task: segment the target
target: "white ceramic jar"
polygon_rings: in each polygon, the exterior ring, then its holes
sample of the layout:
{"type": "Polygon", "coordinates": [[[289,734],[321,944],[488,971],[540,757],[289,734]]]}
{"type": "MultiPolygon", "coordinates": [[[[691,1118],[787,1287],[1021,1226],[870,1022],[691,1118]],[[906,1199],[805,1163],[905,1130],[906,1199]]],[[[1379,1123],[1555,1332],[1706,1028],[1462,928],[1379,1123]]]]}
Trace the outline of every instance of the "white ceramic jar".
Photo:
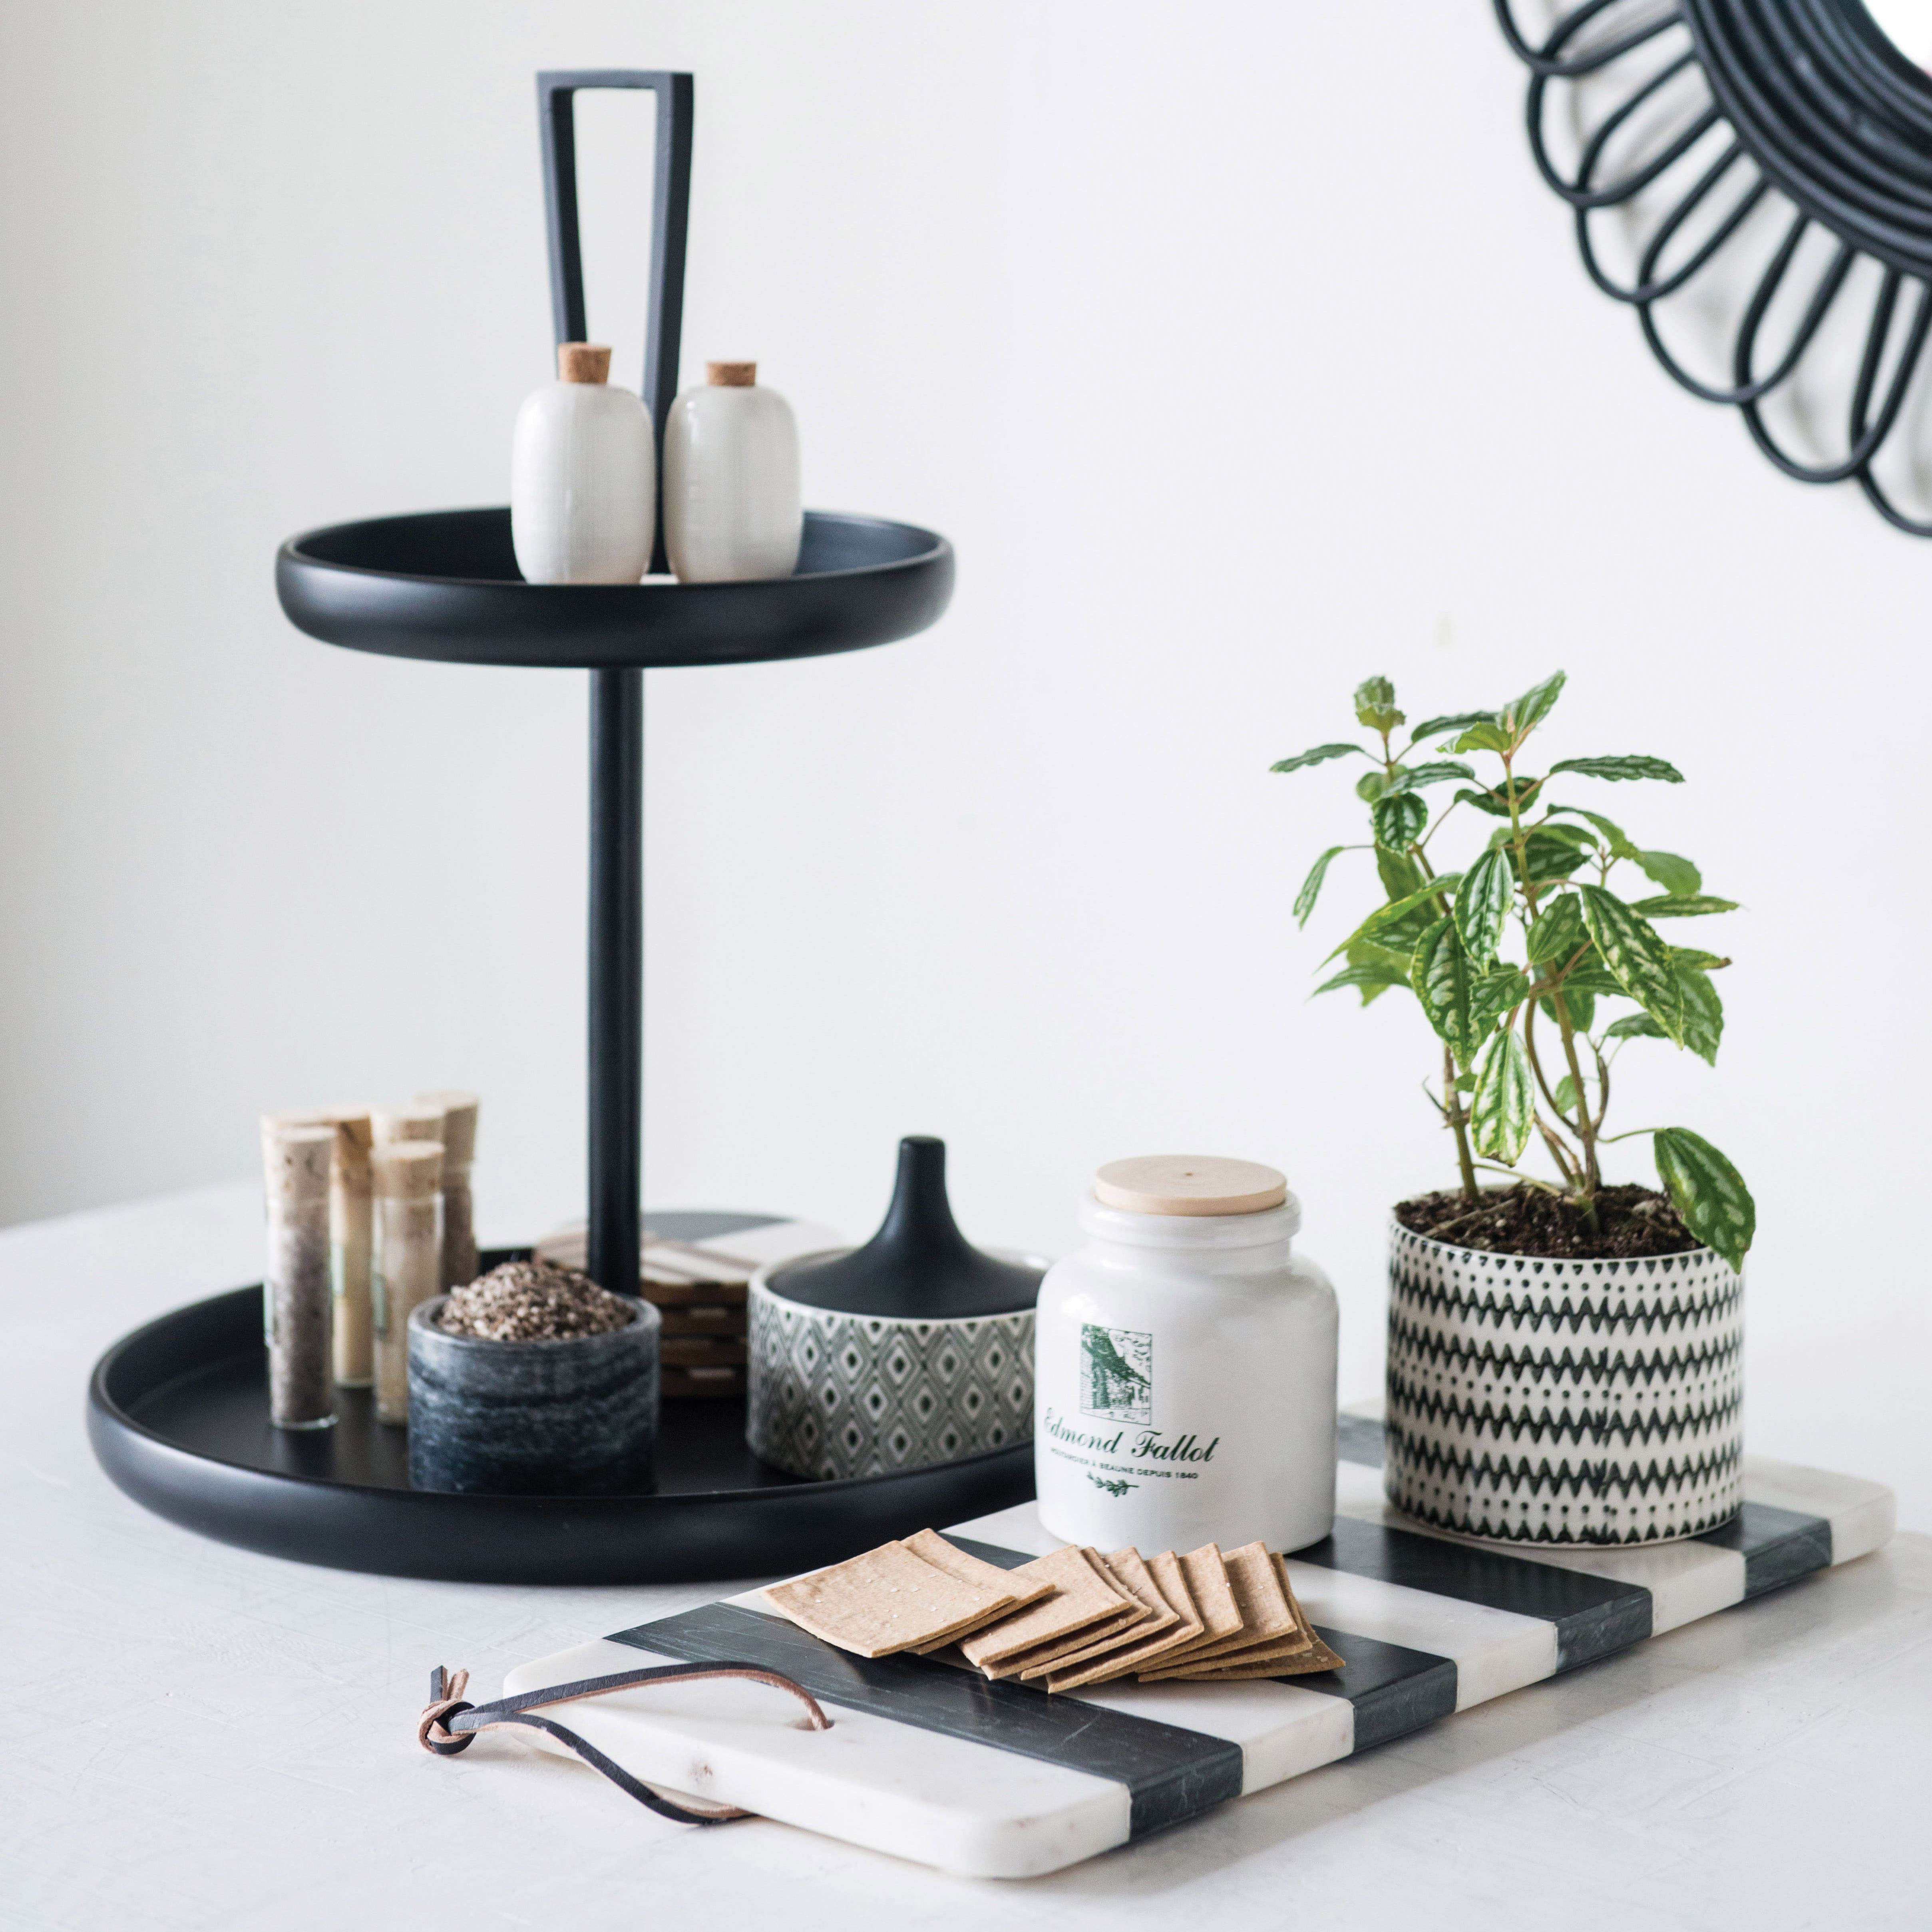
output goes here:
{"type": "Polygon", "coordinates": [[[512,538],[518,568],[526,582],[538,584],[622,584],[638,583],[649,567],[656,530],[656,451],[650,418],[637,394],[607,383],[610,350],[598,345],[566,344],[558,349],[560,380],[532,392],[519,410],[512,442],[512,538]]]}
{"type": "Polygon", "coordinates": [[[715,582],[767,579],[790,575],[797,562],[802,530],[799,441],[794,413],[782,394],[757,385],[755,362],[707,363],[707,383],[683,391],[673,405],[664,434],[664,535],[668,561],[681,582],[715,582]]]}
{"type": "Polygon", "coordinates": [[[1114,1162],[1101,1169],[1078,1216],[1088,1244],[1048,1270],[1040,1288],[1036,1321],[1036,1474],[1040,1518],[1048,1530],[1070,1542],[1106,1549],[1189,1550],[1213,1540],[1226,1549],[1258,1539],[1274,1550],[1293,1550],[1320,1540],[1332,1527],[1335,1495],[1337,1303],[1322,1269],[1290,1250],[1301,1211],[1280,1174],[1257,1164],[1203,1157],[1164,1156],[1114,1162]]]}

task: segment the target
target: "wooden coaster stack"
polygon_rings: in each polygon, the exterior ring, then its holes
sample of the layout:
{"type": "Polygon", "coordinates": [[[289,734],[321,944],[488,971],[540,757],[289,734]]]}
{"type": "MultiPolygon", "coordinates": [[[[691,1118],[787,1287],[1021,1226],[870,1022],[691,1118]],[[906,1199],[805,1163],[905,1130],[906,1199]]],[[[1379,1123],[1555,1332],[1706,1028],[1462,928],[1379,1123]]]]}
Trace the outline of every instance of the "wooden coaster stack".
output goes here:
{"type": "Polygon", "coordinates": [[[1213,1544],[1183,1556],[1168,1551],[1145,1558],[1130,1548],[1103,1557],[1096,1550],[1070,1545],[1010,1570],[987,1563],[930,1530],[766,1590],[771,1606],[820,1640],[864,1657],[946,1652],[946,1660],[976,1670],[990,1680],[1016,1678],[1057,1693],[1116,1680],[1216,1682],[1282,1677],[1338,1669],[1344,1661],[1318,1635],[1295,1599],[1283,1559],[1257,1542],[1225,1553],[1213,1544]]]}
{"type": "MultiPolygon", "coordinates": [[[[748,1287],[758,1262],[659,1236],[646,1228],[640,1244],[640,1294],[661,1311],[661,1394],[666,1399],[742,1396],[746,1388],[748,1287]]],[[[587,1265],[587,1234],[580,1226],[544,1238],[532,1250],[536,1258],[580,1271],[587,1265]]]]}

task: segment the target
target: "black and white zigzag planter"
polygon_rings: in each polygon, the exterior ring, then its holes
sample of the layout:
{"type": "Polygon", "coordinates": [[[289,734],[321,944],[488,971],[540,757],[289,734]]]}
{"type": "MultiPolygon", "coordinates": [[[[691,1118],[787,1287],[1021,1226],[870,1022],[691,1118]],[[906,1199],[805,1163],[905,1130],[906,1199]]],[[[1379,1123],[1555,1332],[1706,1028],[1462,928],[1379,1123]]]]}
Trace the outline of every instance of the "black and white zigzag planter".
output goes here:
{"type": "Polygon", "coordinates": [[[1385,1493],[1400,1510],[1444,1531],[1513,1542],[1600,1546],[1648,1543],[1699,1535],[1729,1521],[1742,1503],[1742,1277],[1711,1250],[1628,1260],[1550,1260],[1471,1250],[1420,1236],[1392,1222],[1387,1382],[1385,1493]]]}

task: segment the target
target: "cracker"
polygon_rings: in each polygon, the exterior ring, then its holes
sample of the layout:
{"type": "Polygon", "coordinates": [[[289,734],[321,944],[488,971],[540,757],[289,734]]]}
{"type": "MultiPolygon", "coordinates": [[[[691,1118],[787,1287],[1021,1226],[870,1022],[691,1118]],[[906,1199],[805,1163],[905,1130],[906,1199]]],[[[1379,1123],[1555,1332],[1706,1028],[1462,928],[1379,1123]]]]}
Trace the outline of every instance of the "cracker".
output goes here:
{"type": "Polygon", "coordinates": [[[1225,1562],[1217,1546],[1211,1543],[1178,1558],[1191,1599],[1204,1625],[1202,1642],[1215,1642],[1241,1632],[1242,1617],[1226,1577],[1225,1562]]]}
{"type": "Polygon", "coordinates": [[[1114,1643],[1100,1646],[1100,1652],[1082,1661],[1078,1656],[1063,1660],[1046,1681],[1051,1694],[1127,1676],[1161,1658],[1190,1646],[1202,1636],[1205,1627],[1188,1593],[1179,1558],[1169,1551],[1146,1560],[1146,1566],[1162,1598],[1175,1616],[1175,1624],[1155,1635],[1130,1630],[1114,1643]]]}
{"type": "Polygon", "coordinates": [[[821,1640],[860,1656],[874,1658],[895,1654],[978,1624],[1000,1610],[1003,1597],[950,1575],[895,1541],[826,1569],[766,1588],[764,1598],[784,1616],[821,1640]]]}
{"type": "Polygon", "coordinates": [[[1142,1672],[1140,1682],[1181,1681],[1204,1682],[1276,1678],[1342,1668],[1346,1662],[1317,1636],[1310,1645],[1300,1646],[1280,1656],[1229,1660],[1216,1659],[1197,1666],[1181,1666],[1171,1672],[1142,1672]]]}
{"type": "Polygon", "coordinates": [[[973,1556],[929,1528],[902,1540],[906,1549],[959,1580],[1004,1593],[1008,1600],[1007,1608],[990,1613],[982,1623],[916,1646],[917,1654],[930,1654],[1016,1609],[1024,1607],[1051,1594],[1054,1586],[1042,1580],[1022,1585],[1016,1580],[1016,1574],[973,1556]]]}
{"type": "Polygon", "coordinates": [[[1049,1660],[1030,1664],[1020,1672],[1024,1680],[1046,1676],[1049,1670],[1061,1670],[1096,1658],[1101,1654],[1155,1635],[1171,1632],[1179,1621],[1160,1593],[1137,1551],[1130,1548],[1095,1560],[1114,1586],[1140,1604],[1148,1614],[1144,1618],[1135,1619],[1108,1634],[1096,1630],[1080,1634],[1071,1649],[1064,1650],[1049,1660]]]}
{"type": "Polygon", "coordinates": [[[1198,1661],[1239,1649],[1248,1648],[1264,1639],[1298,1640],[1304,1645],[1294,1612],[1289,1609],[1286,1592],[1264,1545],[1257,1540],[1222,1556],[1228,1582],[1243,1620],[1238,1632],[1222,1638],[1207,1640],[1167,1660],[1172,1665],[1198,1661]]]}
{"type": "Polygon", "coordinates": [[[1054,1593],[967,1637],[960,1647],[969,1663],[986,1672],[1027,1652],[1072,1636],[1138,1606],[1099,1576],[1078,1546],[1069,1545],[1004,1574],[1009,1589],[1043,1580],[1054,1586],[1054,1593]]]}

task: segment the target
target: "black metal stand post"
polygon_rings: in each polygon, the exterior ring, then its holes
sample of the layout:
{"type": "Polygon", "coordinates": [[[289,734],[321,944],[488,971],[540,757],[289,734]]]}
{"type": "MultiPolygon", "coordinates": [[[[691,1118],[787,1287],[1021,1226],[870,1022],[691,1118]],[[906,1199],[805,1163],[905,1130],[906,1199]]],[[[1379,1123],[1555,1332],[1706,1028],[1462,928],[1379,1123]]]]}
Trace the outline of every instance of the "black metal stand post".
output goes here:
{"type": "MultiPolygon", "coordinates": [[[[643,670],[601,668],[592,671],[588,1001],[588,1266],[592,1279],[613,1292],[638,1292],[642,1127],[643,670]]],[[[538,78],[554,327],[558,342],[585,340],[586,328],[575,173],[573,97],[579,91],[611,88],[652,92],[657,104],[650,279],[642,397],[661,452],[679,370],[694,112],[693,83],[689,74],[622,70],[544,72],[538,78]]],[[[651,571],[665,571],[661,496],[651,571]]]]}
{"type": "Polygon", "coordinates": [[[588,1269],[592,1279],[614,1293],[638,1292],[643,1074],[643,780],[644,672],[638,669],[600,669],[590,673],[590,806],[588,945],[588,1269]]]}

